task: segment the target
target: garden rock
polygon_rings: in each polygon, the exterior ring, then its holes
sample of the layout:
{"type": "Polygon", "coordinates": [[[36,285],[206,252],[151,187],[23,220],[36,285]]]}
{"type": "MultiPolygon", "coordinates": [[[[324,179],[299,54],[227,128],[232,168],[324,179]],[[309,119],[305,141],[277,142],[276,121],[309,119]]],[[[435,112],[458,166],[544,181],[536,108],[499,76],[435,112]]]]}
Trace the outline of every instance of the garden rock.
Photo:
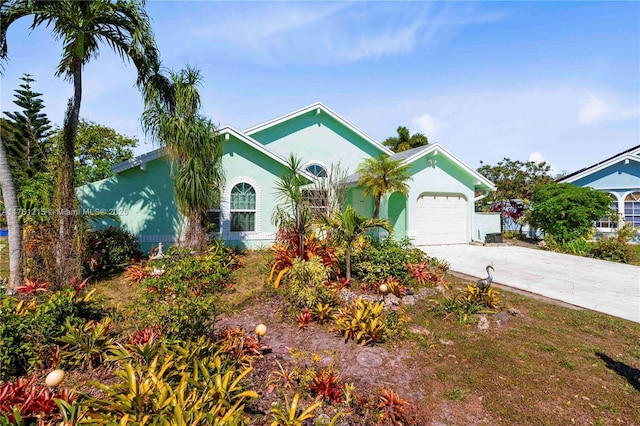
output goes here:
{"type": "Polygon", "coordinates": [[[404,305],[411,306],[415,305],[416,300],[415,297],[416,296],[408,295],[404,297],[401,300],[404,305]]]}
{"type": "Polygon", "coordinates": [[[368,348],[361,350],[361,352],[357,355],[356,359],[359,365],[366,367],[373,368],[381,366],[383,363],[383,359],[376,353],[372,350],[368,348]]]}
{"type": "Polygon", "coordinates": [[[477,326],[477,328],[481,331],[488,331],[490,327],[490,324],[486,316],[482,315],[483,316],[480,316],[477,326]]]}
{"type": "Polygon", "coordinates": [[[512,315],[514,316],[518,316],[521,315],[521,311],[517,309],[513,308],[509,308],[507,312],[512,315]]]}
{"type": "Polygon", "coordinates": [[[507,323],[510,319],[510,318],[508,314],[503,312],[499,312],[493,316],[493,320],[499,325],[503,325],[507,323]]]}
{"type": "Polygon", "coordinates": [[[420,288],[417,293],[414,297],[417,299],[423,299],[432,296],[436,294],[436,292],[433,288],[420,288]]]}
{"type": "Polygon", "coordinates": [[[346,302],[351,302],[357,298],[357,295],[353,292],[347,289],[343,289],[341,290],[340,291],[340,296],[339,294],[340,299],[346,302]]]}
{"type": "Polygon", "coordinates": [[[385,306],[389,307],[390,306],[395,306],[399,305],[400,301],[400,298],[392,294],[390,294],[386,296],[385,301],[385,306]]]}

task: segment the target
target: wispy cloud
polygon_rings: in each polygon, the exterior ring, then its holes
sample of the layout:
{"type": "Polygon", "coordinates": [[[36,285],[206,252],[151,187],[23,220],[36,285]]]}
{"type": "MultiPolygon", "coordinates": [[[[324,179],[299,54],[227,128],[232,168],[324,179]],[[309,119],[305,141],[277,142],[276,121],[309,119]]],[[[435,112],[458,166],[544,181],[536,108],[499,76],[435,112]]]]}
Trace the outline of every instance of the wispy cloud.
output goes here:
{"type": "Polygon", "coordinates": [[[590,125],[609,122],[622,121],[638,118],[640,115],[640,105],[636,104],[635,106],[625,104],[616,99],[608,99],[590,94],[587,99],[582,105],[578,114],[578,122],[583,125],[590,125]]]}
{"type": "Polygon", "coordinates": [[[345,64],[413,52],[419,45],[435,42],[440,31],[454,32],[465,26],[495,21],[502,18],[504,14],[474,14],[472,8],[454,8],[445,3],[412,3],[410,7],[397,3],[360,3],[356,2],[324,3],[259,3],[248,12],[246,7],[239,9],[232,4],[220,3],[210,12],[215,18],[203,15],[199,23],[190,22],[191,32],[190,42],[199,43],[207,48],[222,49],[227,55],[239,55],[248,61],[270,66],[284,66],[290,64],[313,64],[322,65],[345,64]]]}

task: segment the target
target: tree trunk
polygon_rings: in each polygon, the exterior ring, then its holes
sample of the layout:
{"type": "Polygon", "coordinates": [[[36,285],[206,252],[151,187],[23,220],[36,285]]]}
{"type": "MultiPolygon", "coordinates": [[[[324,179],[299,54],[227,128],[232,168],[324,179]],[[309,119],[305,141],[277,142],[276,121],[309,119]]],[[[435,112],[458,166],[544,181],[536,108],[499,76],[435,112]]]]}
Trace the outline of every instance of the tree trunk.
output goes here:
{"type": "Polygon", "coordinates": [[[185,234],[184,239],[184,245],[200,254],[204,252],[206,248],[208,237],[204,224],[206,220],[206,212],[204,215],[200,212],[190,212],[186,218],[185,234]]]}
{"type": "Polygon", "coordinates": [[[345,252],[346,262],[345,260],[346,266],[346,279],[349,280],[351,279],[351,258],[350,260],[351,245],[352,244],[348,243],[345,252]]]}
{"type": "Polygon", "coordinates": [[[373,219],[377,219],[379,215],[380,205],[381,201],[381,197],[380,196],[376,196],[375,198],[374,196],[374,206],[375,206],[373,214],[373,219]]]}
{"type": "Polygon", "coordinates": [[[2,192],[8,229],[9,233],[8,237],[9,245],[9,284],[6,290],[7,294],[13,294],[16,288],[22,284],[22,270],[21,259],[22,237],[22,231],[18,216],[19,208],[16,192],[11,172],[8,159],[6,155],[4,144],[0,141],[0,185],[2,192]]]}
{"type": "Polygon", "coordinates": [[[57,271],[56,284],[61,285],[79,274],[80,266],[80,257],[77,249],[76,234],[76,228],[78,224],[77,215],[77,199],[75,191],[75,173],[74,166],[75,148],[79,118],[82,93],[82,64],[80,58],[73,57],[73,74],[74,96],[69,107],[68,114],[63,133],[63,145],[60,151],[60,160],[58,178],[57,198],[55,203],[58,226],[58,233],[56,245],[56,263],[57,271]]]}

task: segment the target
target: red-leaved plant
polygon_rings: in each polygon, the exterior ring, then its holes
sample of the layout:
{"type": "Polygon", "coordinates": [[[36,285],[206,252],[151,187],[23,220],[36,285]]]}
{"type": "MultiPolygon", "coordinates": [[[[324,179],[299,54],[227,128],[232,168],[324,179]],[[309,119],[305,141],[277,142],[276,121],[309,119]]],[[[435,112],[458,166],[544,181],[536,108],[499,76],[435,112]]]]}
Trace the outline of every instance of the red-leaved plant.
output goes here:
{"type": "Polygon", "coordinates": [[[11,422],[15,421],[14,412],[15,408],[23,420],[51,415],[55,413],[59,408],[54,399],[59,399],[70,403],[77,398],[73,392],[65,388],[52,390],[46,386],[37,384],[38,379],[37,375],[30,378],[19,378],[14,382],[4,382],[0,387],[0,415],[6,415],[11,422]]]}

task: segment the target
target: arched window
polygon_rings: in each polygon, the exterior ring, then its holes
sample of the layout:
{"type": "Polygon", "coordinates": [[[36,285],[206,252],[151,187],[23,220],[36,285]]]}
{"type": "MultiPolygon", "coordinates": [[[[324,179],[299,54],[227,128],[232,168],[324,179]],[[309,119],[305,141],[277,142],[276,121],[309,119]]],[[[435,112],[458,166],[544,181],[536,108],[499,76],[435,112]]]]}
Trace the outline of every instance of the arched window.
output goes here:
{"type": "Polygon", "coordinates": [[[616,221],[618,210],[618,201],[615,195],[608,193],[609,197],[611,198],[612,202],[610,206],[611,210],[616,214],[612,217],[604,217],[599,220],[595,222],[595,227],[600,228],[608,228],[613,229],[617,228],[617,219],[616,221]]]}
{"type": "Polygon", "coordinates": [[[625,222],[630,223],[635,227],[640,226],[640,192],[633,192],[625,197],[624,206],[624,212],[625,222]]]}
{"type": "Polygon", "coordinates": [[[327,177],[327,173],[326,169],[322,166],[317,164],[312,164],[306,167],[306,171],[310,172],[312,174],[317,177],[327,177]]]}
{"type": "Polygon", "coordinates": [[[255,231],[256,211],[256,193],[254,188],[248,183],[242,182],[234,186],[231,191],[230,204],[230,231],[255,231]]]}

